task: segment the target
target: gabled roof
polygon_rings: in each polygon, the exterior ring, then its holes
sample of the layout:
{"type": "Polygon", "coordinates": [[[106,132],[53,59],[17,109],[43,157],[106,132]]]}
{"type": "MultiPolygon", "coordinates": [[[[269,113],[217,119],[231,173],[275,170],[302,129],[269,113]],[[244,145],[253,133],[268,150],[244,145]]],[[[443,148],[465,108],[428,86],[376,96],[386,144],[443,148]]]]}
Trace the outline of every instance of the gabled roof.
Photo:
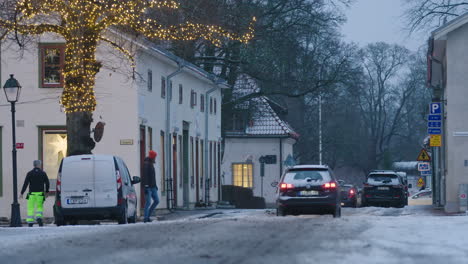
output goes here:
{"type": "Polygon", "coordinates": [[[447,23],[432,32],[432,34],[433,38],[437,40],[440,39],[445,39],[447,35],[448,34],[453,31],[463,26],[468,23],[468,12],[467,12],[462,15],[461,15],[447,23]]]}
{"type": "MultiPolygon", "coordinates": [[[[299,138],[299,134],[295,132],[293,128],[285,121],[281,119],[271,106],[272,101],[265,96],[258,96],[235,106],[239,109],[251,110],[251,118],[243,134],[247,136],[267,136],[290,137],[297,139],[299,138]]],[[[256,80],[246,75],[241,75],[236,82],[233,93],[235,97],[239,98],[250,94],[259,91],[259,89],[256,80]]]]}
{"type": "Polygon", "coordinates": [[[286,136],[290,136],[294,138],[299,138],[299,134],[296,133],[288,123],[279,118],[277,114],[272,108],[265,97],[262,96],[257,98],[251,99],[251,101],[254,105],[254,112],[251,121],[247,127],[245,133],[249,135],[271,135],[286,136]]]}

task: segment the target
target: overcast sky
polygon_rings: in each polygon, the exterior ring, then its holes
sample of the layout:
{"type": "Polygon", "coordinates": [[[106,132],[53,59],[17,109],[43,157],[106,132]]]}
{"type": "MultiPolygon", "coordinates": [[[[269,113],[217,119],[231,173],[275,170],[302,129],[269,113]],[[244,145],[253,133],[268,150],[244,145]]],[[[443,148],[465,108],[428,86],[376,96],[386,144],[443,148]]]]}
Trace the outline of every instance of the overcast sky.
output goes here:
{"type": "Polygon", "coordinates": [[[346,12],[347,22],[342,28],[342,32],[346,40],[355,42],[362,46],[374,42],[383,41],[389,43],[394,43],[402,45],[411,50],[415,51],[425,44],[429,35],[420,34],[408,36],[408,32],[404,30],[405,22],[403,16],[405,6],[401,0],[355,0],[355,3],[346,12]]]}

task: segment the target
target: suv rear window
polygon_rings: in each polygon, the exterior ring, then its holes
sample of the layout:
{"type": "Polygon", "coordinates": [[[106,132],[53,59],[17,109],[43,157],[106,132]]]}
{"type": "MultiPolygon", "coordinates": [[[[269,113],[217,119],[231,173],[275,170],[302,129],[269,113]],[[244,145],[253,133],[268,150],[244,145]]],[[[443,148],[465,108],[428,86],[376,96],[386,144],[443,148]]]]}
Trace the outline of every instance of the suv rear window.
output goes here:
{"type": "Polygon", "coordinates": [[[329,171],[327,170],[302,169],[300,170],[291,170],[287,172],[284,178],[283,182],[288,183],[302,182],[306,181],[310,179],[312,184],[317,184],[317,185],[331,181],[331,177],[329,171]]]}
{"type": "Polygon", "coordinates": [[[397,175],[391,174],[370,174],[366,182],[372,185],[396,185],[400,184],[399,178],[397,175]]]}

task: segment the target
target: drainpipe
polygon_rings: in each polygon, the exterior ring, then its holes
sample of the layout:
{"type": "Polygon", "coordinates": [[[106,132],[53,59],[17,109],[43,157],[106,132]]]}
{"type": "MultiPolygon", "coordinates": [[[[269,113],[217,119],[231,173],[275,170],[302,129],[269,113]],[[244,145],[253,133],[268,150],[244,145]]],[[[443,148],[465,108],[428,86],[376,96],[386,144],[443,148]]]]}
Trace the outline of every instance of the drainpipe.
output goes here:
{"type": "Polygon", "coordinates": [[[279,143],[279,163],[280,167],[278,168],[280,168],[279,179],[281,178],[283,171],[283,155],[282,155],[283,153],[282,138],[280,138],[279,143]]]}
{"type": "Polygon", "coordinates": [[[211,89],[205,93],[205,133],[204,151],[205,153],[204,158],[204,162],[205,184],[205,203],[206,207],[209,203],[210,197],[210,181],[208,167],[208,154],[209,156],[208,148],[209,144],[208,143],[209,119],[209,104],[208,106],[209,101],[208,99],[210,94],[214,92],[219,89],[219,83],[213,80],[213,83],[215,87],[211,89]]]}
{"type": "Polygon", "coordinates": [[[178,68],[176,71],[170,74],[166,78],[166,117],[165,121],[166,121],[165,133],[166,137],[165,138],[166,144],[165,163],[166,185],[166,195],[167,209],[173,209],[174,203],[174,196],[172,172],[172,156],[171,149],[172,137],[170,131],[170,116],[172,91],[170,85],[171,79],[182,72],[185,65],[183,61],[177,62],[178,68]],[[168,190],[173,190],[169,195],[168,190]],[[169,202],[171,201],[170,196],[172,196],[172,204],[169,202]]]}

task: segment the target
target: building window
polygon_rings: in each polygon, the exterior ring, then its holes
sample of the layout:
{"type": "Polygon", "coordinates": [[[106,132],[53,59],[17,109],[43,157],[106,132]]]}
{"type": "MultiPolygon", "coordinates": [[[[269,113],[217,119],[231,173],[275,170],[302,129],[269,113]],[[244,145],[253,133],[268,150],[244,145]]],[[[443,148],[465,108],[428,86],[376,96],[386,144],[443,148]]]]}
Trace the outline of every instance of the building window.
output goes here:
{"type": "Polygon", "coordinates": [[[65,57],[65,44],[40,44],[39,48],[40,52],[41,75],[40,77],[41,83],[41,87],[46,88],[60,88],[64,87],[64,82],[63,73],[65,57]]]}
{"type": "Polygon", "coordinates": [[[171,79],[169,82],[169,87],[168,91],[169,95],[169,100],[172,100],[173,90],[173,83],[171,79]]]}
{"type": "Polygon", "coordinates": [[[251,163],[237,163],[239,164],[234,164],[232,165],[233,185],[248,188],[252,188],[253,186],[253,164],[251,163]]]}
{"type": "Polygon", "coordinates": [[[200,108],[201,112],[204,112],[205,110],[205,98],[203,94],[200,96],[200,108]]]}
{"type": "Polygon", "coordinates": [[[210,114],[214,113],[213,112],[213,99],[214,98],[210,97],[210,114]]]}
{"type": "Polygon", "coordinates": [[[67,151],[67,131],[64,129],[55,129],[41,128],[39,129],[41,136],[41,142],[40,146],[42,147],[41,155],[41,159],[43,162],[43,169],[47,174],[50,181],[50,190],[54,191],[56,187],[57,173],[61,162],[64,157],[66,157],[67,151]]]}
{"type": "Polygon", "coordinates": [[[152,92],[153,88],[153,79],[152,70],[149,69],[148,71],[147,82],[148,88],[147,86],[148,91],[152,92]]]}
{"type": "Polygon", "coordinates": [[[244,131],[246,127],[247,122],[246,119],[246,114],[239,111],[239,112],[234,113],[232,117],[232,131],[244,131]]]}
{"type": "Polygon", "coordinates": [[[153,132],[151,127],[148,127],[148,136],[149,150],[153,150],[153,132]]]}
{"type": "Polygon", "coordinates": [[[191,101],[190,99],[191,107],[194,108],[197,104],[197,93],[195,91],[191,90],[191,101]]]}
{"type": "Polygon", "coordinates": [[[161,177],[161,190],[163,193],[166,189],[166,184],[165,165],[166,167],[165,160],[165,135],[163,131],[161,131],[160,134],[160,141],[161,151],[160,149],[161,157],[160,159],[161,163],[161,167],[160,165],[161,171],[160,173],[161,177]]]}
{"type": "Polygon", "coordinates": [[[179,104],[182,104],[183,102],[183,85],[181,84],[179,84],[179,104]]]}
{"type": "Polygon", "coordinates": [[[161,97],[164,98],[166,97],[166,81],[165,77],[161,77],[161,97]]]}
{"type": "Polygon", "coordinates": [[[218,113],[217,112],[217,101],[215,97],[214,102],[214,114],[218,113]]]}

